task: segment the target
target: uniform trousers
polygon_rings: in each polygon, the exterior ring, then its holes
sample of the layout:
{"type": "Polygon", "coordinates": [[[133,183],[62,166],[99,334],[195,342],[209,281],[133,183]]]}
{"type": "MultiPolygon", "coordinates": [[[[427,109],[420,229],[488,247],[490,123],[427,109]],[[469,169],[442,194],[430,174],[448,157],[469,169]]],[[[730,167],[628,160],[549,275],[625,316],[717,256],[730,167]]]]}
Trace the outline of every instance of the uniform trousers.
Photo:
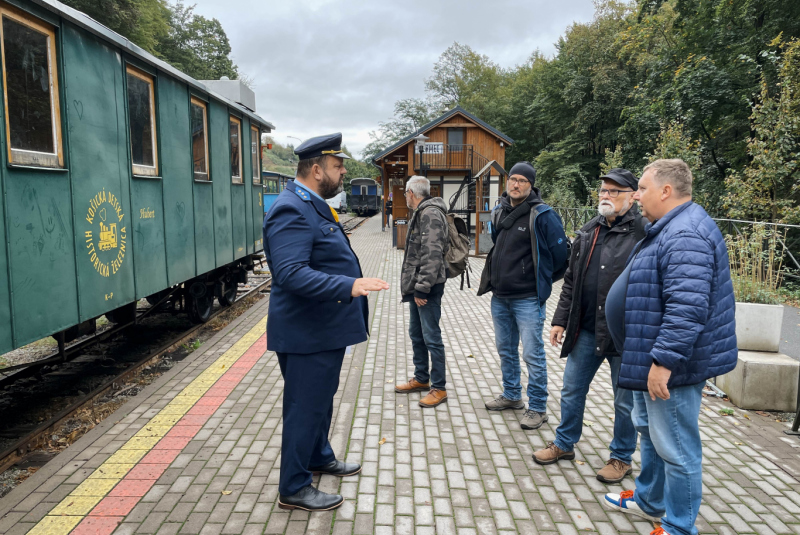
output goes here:
{"type": "Polygon", "coordinates": [[[282,445],[279,484],[279,494],[290,497],[312,483],[312,473],[309,468],[324,466],[336,459],[328,439],[333,411],[333,399],[339,385],[339,377],[346,348],[310,354],[276,353],[284,381],[282,445]]]}

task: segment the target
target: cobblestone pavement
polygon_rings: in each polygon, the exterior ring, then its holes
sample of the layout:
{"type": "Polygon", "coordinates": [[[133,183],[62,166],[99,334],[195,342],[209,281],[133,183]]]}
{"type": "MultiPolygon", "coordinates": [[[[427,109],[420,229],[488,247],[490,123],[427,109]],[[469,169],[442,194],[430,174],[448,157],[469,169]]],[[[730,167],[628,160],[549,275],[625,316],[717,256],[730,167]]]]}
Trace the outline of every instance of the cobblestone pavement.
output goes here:
{"type": "MultiPolygon", "coordinates": [[[[57,457],[0,502],[0,533],[67,533],[77,525],[76,533],[163,534],[315,533],[356,534],[649,533],[653,526],[605,509],[599,500],[605,492],[633,488],[630,477],[620,486],[608,486],[595,480],[595,472],[604,465],[613,427],[613,402],[608,367],[604,364],[591,389],[577,460],[544,467],[533,464],[531,453],[553,439],[559,416],[559,394],[564,363],[548,346],[549,422],[538,431],[522,431],[518,424],[521,412],[488,413],[482,403],[502,392],[499,359],[495,351],[488,296],[477,298],[473,288],[460,291],[456,281],[451,281],[444,296],[442,324],[447,354],[448,403],[424,411],[417,404],[421,394],[396,395],[394,385],[413,376],[412,349],[406,333],[409,309],[400,303],[398,282],[403,252],[391,249],[391,234],[380,232],[380,220],[374,217],[351,237],[366,274],[391,281],[391,290],[371,296],[372,334],[370,341],[350,349],[345,357],[332,428],[332,446],[339,455],[364,464],[361,475],[343,479],[324,476],[317,481],[322,490],[341,493],[348,499],[340,509],[326,513],[286,512],[276,506],[281,430],[282,379],[273,352],[247,360],[268,308],[265,299],[128,404],[57,457]],[[127,448],[153,448],[152,443],[130,445],[143,431],[167,422],[171,406],[193,396],[200,400],[185,414],[210,413],[173,450],[173,460],[142,466],[155,450],[142,460],[118,465],[131,472],[113,490],[90,482],[127,448]],[[106,497],[89,500],[97,516],[65,520],[57,513],[91,488],[100,488],[106,497]],[[214,397],[209,374],[226,362],[242,371],[228,385],[225,397],[214,397]],[[145,492],[124,482],[157,465],[161,467],[145,492]],[[100,501],[123,495],[127,507],[99,515],[100,501]]],[[[704,498],[697,524],[701,533],[800,533],[800,439],[781,434],[786,425],[736,408],[734,416],[722,416],[718,410],[731,405],[715,398],[704,398],[700,427],[704,441],[704,498]]],[[[559,289],[547,304],[551,315],[559,289]]],[[[479,273],[481,260],[470,260],[479,273]]]]}

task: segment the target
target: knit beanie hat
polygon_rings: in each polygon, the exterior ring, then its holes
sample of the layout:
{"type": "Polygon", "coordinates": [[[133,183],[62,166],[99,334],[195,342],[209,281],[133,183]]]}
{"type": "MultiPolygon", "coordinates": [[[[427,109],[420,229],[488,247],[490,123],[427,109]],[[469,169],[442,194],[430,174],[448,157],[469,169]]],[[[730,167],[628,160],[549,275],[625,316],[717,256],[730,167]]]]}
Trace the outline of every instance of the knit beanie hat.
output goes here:
{"type": "Polygon", "coordinates": [[[519,175],[524,176],[530,183],[532,187],[535,183],[536,171],[531,163],[526,161],[516,163],[509,172],[508,176],[519,175]]]}

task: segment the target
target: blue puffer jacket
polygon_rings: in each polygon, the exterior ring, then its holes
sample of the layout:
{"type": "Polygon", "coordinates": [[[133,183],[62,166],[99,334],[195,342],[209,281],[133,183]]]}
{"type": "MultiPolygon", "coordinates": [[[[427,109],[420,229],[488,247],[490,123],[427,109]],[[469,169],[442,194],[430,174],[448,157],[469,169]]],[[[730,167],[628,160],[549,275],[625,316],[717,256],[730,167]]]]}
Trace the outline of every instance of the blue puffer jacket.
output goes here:
{"type": "Polygon", "coordinates": [[[648,374],[654,360],[673,371],[667,388],[700,383],[711,377],[725,374],[736,366],[738,354],[735,332],[735,300],[730,275],[728,254],[724,239],[716,224],[700,205],[690,202],[674,209],[654,224],[648,225],[645,238],[634,252],[627,289],[625,308],[625,339],[619,386],[633,390],[646,391],[648,374]]]}

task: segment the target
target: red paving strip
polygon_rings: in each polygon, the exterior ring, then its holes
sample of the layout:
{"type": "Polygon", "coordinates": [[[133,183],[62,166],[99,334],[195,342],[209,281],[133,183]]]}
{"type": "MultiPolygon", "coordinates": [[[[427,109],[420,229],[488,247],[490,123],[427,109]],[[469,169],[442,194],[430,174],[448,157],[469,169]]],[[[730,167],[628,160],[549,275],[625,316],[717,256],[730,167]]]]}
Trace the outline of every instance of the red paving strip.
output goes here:
{"type": "Polygon", "coordinates": [[[78,525],[70,535],[110,535],[152,487],[167,468],[195,436],[210,417],[226,400],[229,395],[266,351],[266,336],[262,335],[198,401],[153,448],[93,509],[78,525]]]}
{"type": "Polygon", "coordinates": [[[95,535],[101,533],[110,533],[114,531],[124,518],[123,516],[109,516],[105,517],[86,517],[71,533],[71,535],[95,535]]]}

